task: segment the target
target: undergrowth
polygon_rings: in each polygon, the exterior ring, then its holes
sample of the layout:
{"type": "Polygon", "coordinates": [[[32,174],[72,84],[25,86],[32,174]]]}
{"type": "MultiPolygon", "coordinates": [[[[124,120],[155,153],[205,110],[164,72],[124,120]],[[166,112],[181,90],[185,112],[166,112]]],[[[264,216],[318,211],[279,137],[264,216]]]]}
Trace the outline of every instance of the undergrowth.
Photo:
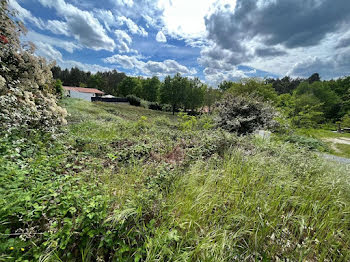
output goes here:
{"type": "Polygon", "coordinates": [[[255,261],[259,260],[320,261],[346,261],[350,259],[349,209],[350,197],[349,180],[346,170],[322,161],[311,151],[277,139],[266,141],[251,136],[239,137],[221,130],[214,130],[209,118],[193,118],[182,115],[179,120],[168,113],[155,111],[124,105],[85,102],[81,100],[67,99],[62,102],[70,114],[68,118],[69,126],[55,137],[34,131],[23,134],[1,135],[0,142],[0,261],[255,261]]]}

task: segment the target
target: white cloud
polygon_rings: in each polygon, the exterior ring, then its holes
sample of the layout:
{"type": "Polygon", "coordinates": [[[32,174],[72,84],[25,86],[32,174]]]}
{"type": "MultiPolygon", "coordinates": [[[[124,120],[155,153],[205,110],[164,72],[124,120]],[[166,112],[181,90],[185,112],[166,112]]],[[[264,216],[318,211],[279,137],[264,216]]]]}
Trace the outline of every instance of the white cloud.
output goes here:
{"type": "Polygon", "coordinates": [[[162,62],[152,61],[151,60],[146,62],[140,60],[138,56],[129,56],[116,54],[103,60],[105,63],[116,64],[121,66],[127,69],[133,69],[140,73],[144,75],[152,76],[155,75],[160,76],[171,75],[179,73],[186,75],[193,75],[198,72],[194,69],[190,69],[185,66],[178,63],[177,61],[168,59],[162,62]]]}
{"type": "Polygon", "coordinates": [[[129,47],[129,46],[132,42],[132,40],[130,36],[124,31],[120,30],[115,30],[114,33],[115,34],[118,41],[117,47],[118,51],[122,53],[127,52],[127,53],[133,51],[135,52],[135,50],[131,50],[129,47]]]}
{"type": "Polygon", "coordinates": [[[106,67],[101,66],[96,64],[88,64],[82,63],[78,61],[72,60],[64,60],[62,54],[50,44],[41,42],[36,42],[35,44],[37,48],[36,47],[35,54],[37,55],[45,58],[49,60],[50,61],[56,61],[57,64],[63,69],[77,67],[82,70],[85,71],[89,71],[93,73],[113,70],[112,68],[106,67]]]}
{"type": "Polygon", "coordinates": [[[167,42],[167,40],[163,32],[161,31],[159,31],[156,36],[156,41],[159,42],[163,42],[163,43],[167,42]]]}
{"type": "Polygon", "coordinates": [[[117,4],[124,6],[122,5],[124,5],[128,7],[132,7],[134,4],[133,0],[116,0],[117,4]]]}
{"type": "Polygon", "coordinates": [[[115,47],[114,41],[108,36],[103,27],[95,17],[92,13],[78,9],[78,8],[70,4],[68,4],[63,0],[39,0],[43,6],[48,7],[55,8],[58,14],[66,19],[66,23],[69,31],[80,43],[89,48],[96,50],[100,50],[104,49],[109,51],[113,51],[115,47]]]}
{"type": "Polygon", "coordinates": [[[116,25],[116,21],[115,17],[111,11],[109,10],[100,9],[96,9],[95,11],[94,9],[94,13],[99,20],[104,23],[105,26],[108,31],[111,31],[111,27],[116,25]]]}
{"type": "Polygon", "coordinates": [[[34,24],[37,27],[41,29],[44,29],[45,27],[45,23],[39,18],[34,17],[31,13],[31,12],[26,9],[25,9],[18,4],[16,0],[9,0],[9,6],[13,9],[15,9],[18,13],[17,12],[17,17],[23,22],[27,21],[34,24]]]}
{"type": "Polygon", "coordinates": [[[53,61],[58,60],[58,61],[62,60],[62,54],[51,45],[47,43],[39,42],[35,42],[36,49],[35,53],[40,56],[47,58],[49,61],[53,61]]]}
{"type": "Polygon", "coordinates": [[[58,47],[63,49],[70,53],[74,53],[74,50],[78,50],[82,48],[79,44],[59,39],[59,38],[50,37],[33,31],[29,31],[24,38],[25,40],[33,42],[35,44],[39,42],[49,44],[52,46],[58,47]]]}
{"type": "Polygon", "coordinates": [[[59,34],[69,36],[70,34],[67,23],[62,21],[54,20],[49,20],[48,19],[46,28],[55,34],[59,34]]]}
{"type": "Polygon", "coordinates": [[[88,64],[82,63],[78,61],[70,60],[61,60],[63,61],[58,61],[57,64],[64,69],[66,68],[71,69],[69,68],[77,67],[82,70],[85,71],[89,71],[93,73],[100,72],[104,72],[113,70],[113,68],[105,67],[95,64],[88,64]]]}
{"type": "Polygon", "coordinates": [[[212,10],[215,6],[219,6],[227,4],[234,6],[235,4],[235,0],[179,0],[172,1],[170,0],[159,0],[158,5],[160,9],[164,10],[162,16],[162,20],[164,24],[167,34],[171,35],[172,37],[179,38],[189,39],[204,38],[206,34],[205,20],[204,19],[212,10]]]}
{"type": "Polygon", "coordinates": [[[129,18],[128,18],[124,16],[118,16],[117,18],[117,22],[119,26],[124,25],[124,24],[128,27],[129,31],[133,34],[137,34],[145,37],[149,35],[148,34],[144,28],[140,26],[139,26],[129,18]]]}

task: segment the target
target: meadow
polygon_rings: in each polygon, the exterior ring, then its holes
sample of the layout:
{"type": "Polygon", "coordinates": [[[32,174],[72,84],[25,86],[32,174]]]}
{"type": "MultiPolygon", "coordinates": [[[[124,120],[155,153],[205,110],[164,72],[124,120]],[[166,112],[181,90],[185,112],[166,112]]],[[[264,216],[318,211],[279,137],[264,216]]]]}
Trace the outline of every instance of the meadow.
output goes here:
{"type": "Polygon", "coordinates": [[[208,117],[174,116],[170,113],[154,111],[124,104],[92,103],[80,100],[65,98],[60,104],[68,110],[68,125],[57,134],[52,135],[45,133],[29,131],[0,138],[0,261],[280,261],[350,261],[350,186],[349,172],[345,166],[326,161],[310,149],[274,136],[270,139],[264,139],[251,135],[241,137],[213,127],[212,120],[208,117]]]}

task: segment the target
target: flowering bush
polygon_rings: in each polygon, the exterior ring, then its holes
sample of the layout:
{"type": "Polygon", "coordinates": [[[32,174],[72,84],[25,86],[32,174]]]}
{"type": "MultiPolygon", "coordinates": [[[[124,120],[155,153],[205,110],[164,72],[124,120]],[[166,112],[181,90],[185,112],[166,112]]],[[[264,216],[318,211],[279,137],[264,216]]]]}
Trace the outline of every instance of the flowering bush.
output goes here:
{"type": "Polygon", "coordinates": [[[66,110],[58,106],[56,101],[54,83],[50,69],[52,65],[49,65],[44,58],[36,57],[34,54],[35,46],[30,43],[24,46],[21,45],[19,37],[21,33],[25,33],[25,28],[18,22],[13,21],[11,18],[15,15],[8,7],[7,1],[1,1],[0,16],[0,34],[2,37],[0,43],[0,131],[6,131],[10,132],[15,129],[36,129],[48,131],[53,131],[59,125],[66,123],[65,117],[67,114],[66,110]]]}
{"type": "Polygon", "coordinates": [[[261,128],[270,128],[277,127],[278,123],[273,119],[277,116],[277,112],[268,104],[263,102],[256,98],[247,96],[248,97],[239,96],[237,97],[230,94],[216,104],[216,109],[218,113],[217,120],[217,126],[221,128],[230,132],[234,132],[241,135],[252,133],[257,130],[261,128]]]}

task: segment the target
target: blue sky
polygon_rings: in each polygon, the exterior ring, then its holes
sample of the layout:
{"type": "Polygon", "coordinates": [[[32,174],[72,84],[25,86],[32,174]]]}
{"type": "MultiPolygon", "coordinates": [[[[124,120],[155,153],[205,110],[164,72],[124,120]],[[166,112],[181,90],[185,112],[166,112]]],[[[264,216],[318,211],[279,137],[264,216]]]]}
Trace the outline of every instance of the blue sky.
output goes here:
{"type": "Polygon", "coordinates": [[[83,0],[9,0],[10,6],[18,11],[18,18],[24,22],[29,31],[23,40],[33,41],[37,48],[36,53],[50,60],[56,60],[57,64],[64,68],[78,67],[83,70],[95,72],[115,69],[130,75],[157,76],[161,77],[178,72],[186,76],[197,77],[213,86],[224,80],[237,80],[244,77],[281,77],[287,75],[294,77],[307,77],[316,72],[324,79],[340,77],[350,74],[350,1],[346,0],[168,0],[107,0],[103,1],[83,0]]]}

